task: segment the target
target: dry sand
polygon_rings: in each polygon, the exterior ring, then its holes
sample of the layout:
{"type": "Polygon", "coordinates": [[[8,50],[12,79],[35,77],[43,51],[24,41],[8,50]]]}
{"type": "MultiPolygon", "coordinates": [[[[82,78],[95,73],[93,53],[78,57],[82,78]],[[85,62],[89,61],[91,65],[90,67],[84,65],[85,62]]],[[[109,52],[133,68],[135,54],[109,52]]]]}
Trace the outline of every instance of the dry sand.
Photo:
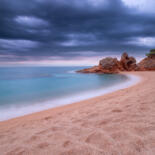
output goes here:
{"type": "Polygon", "coordinates": [[[6,121],[0,123],[0,155],[19,155],[23,154],[30,155],[28,154],[39,155],[91,155],[155,155],[155,72],[133,72],[131,73],[143,77],[142,81],[134,86],[124,89],[102,96],[57,108],[52,109],[6,121]]]}

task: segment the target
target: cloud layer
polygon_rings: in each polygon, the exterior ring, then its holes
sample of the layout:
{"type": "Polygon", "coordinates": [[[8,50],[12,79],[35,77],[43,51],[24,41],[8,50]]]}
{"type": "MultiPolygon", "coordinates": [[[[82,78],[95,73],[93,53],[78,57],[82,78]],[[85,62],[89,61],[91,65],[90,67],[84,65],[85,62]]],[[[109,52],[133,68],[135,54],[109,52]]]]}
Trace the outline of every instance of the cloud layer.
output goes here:
{"type": "MultiPolygon", "coordinates": [[[[0,11],[0,21],[1,25],[0,32],[0,61],[24,61],[33,60],[50,59],[53,57],[58,57],[62,59],[73,59],[80,56],[103,56],[108,53],[111,54],[116,55],[121,52],[126,51],[136,55],[141,55],[151,48],[155,47],[155,12],[149,12],[150,8],[145,8],[145,3],[140,4],[146,9],[139,10],[138,5],[132,1],[132,3],[127,0],[57,0],[33,0],[29,1],[25,0],[16,0],[12,1],[8,0],[1,0],[0,11]]],[[[154,2],[150,0],[150,3],[154,4],[154,2]]]]}

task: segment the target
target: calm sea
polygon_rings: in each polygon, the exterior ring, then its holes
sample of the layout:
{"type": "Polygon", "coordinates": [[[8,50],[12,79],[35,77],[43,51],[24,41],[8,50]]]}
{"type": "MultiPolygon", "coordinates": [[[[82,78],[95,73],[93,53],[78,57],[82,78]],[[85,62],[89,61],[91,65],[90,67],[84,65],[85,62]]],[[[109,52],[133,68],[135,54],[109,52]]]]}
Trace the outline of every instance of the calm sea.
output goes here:
{"type": "Polygon", "coordinates": [[[113,87],[119,83],[125,83],[128,79],[126,76],[122,75],[93,74],[85,74],[75,73],[76,70],[82,69],[87,67],[1,67],[0,70],[0,120],[4,120],[15,117],[38,111],[52,107],[60,106],[60,105],[72,103],[72,102],[91,97],[97,96],[97,92],[105,91],[108,89],[113,87]]]}

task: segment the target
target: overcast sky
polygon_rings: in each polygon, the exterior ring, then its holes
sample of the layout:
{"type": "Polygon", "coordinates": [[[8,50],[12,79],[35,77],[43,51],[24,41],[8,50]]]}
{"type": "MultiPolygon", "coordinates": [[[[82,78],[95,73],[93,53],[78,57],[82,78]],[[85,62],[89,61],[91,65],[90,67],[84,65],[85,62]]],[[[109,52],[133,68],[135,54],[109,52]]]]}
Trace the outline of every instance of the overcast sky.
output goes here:
{"type": "Polygon", "coordinates": [[[0,64],[38,64],[71,65],[73,64],[78,65],[96,63],[97,60],[105,56],[118,56],[125,51],[137,57],[143,57],[148,50],[155,47],[155,0],[80,0],[0,0],[0,64]]]}

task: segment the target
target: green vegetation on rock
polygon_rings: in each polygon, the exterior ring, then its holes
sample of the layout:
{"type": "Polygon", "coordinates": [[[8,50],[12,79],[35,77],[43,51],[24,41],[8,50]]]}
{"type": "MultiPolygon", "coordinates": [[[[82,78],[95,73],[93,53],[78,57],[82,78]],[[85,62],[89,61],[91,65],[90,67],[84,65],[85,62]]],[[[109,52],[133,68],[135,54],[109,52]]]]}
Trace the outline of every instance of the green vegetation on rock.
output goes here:
{"type": "Polygon", "coordinates": [[[146,54],[146,56],[155,56],[155,49],[151,49],[149,53],[146,54]]]}

